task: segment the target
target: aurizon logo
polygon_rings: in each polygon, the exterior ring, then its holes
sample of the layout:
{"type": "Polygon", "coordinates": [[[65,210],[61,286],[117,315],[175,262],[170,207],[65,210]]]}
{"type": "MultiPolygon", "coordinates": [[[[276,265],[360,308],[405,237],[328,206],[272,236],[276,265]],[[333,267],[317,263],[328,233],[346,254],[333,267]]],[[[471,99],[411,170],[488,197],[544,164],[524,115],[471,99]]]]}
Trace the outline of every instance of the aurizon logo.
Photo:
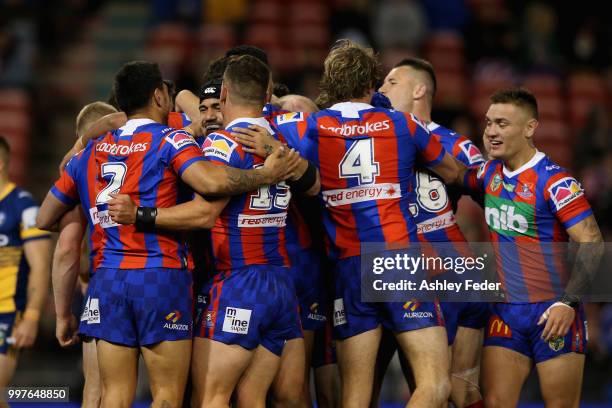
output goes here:
{"type": "Polygon", "coordinates": [[[390,120],[383,120],[385,121],[373,122],[367,122],[362,125],[352,125],[344,124],[340,127],[327,127],[323,125],[319,125],[321,129],[330,131],[337,134],[344,136],[364,135],[373,132],[377,132],[390,129],[390,120]]]}
{"type": "Polygon", "coordinates": [[[488,225],[494,229],[506,231],[513,231],[525,234],[528,230],[529,226],[526,217],[520,214],[515,214],[516,207],[507,204],[503,204],[498,208],[486,206],[485,211],[485,218],[488,225]]]}

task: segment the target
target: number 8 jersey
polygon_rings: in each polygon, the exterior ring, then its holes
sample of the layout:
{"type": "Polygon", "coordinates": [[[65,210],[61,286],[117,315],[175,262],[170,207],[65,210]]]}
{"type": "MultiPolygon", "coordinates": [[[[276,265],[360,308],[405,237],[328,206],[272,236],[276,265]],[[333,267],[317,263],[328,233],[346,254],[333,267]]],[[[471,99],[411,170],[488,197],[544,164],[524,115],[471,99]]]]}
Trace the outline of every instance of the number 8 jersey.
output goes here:
{"type": "Polygon", "coordinates": [[[180,175],[191,164],[203,158],[195,141],[188,132],[173,129],[149,119],[131,119],[123,127],[89,142],[85,149],[73,157],[51,190],[55,197],[67,205],[81,204],[89,221],[92,264],[94,270],[101,267],[124,269],[158,268],[186,268],[187,249],[180,232],[163,231],[149,232],[137,231],[134,225],[119,225],[113,222],[108,213],[107,203],[113,193],[129,194],[138,206],[153,207],[169,207],[191,199],[192,193],[186,188],[181,188],[180,175]]]}
{"type": "Polygon", "coordinates": [[[370,242],[404,243],[417,241],[416,226],[409,209],[410,203],[414,202],[412,182],[416,157],[420,153],[424,165],[429,167],[438,164],[445,154],[444,148],[414,116],[397,111],[374,107],[363,103],[344,102],[313,114],[293,113],[277,116],[273,122],[288,143],[319,168],[321,179],[321,197],[327,210],[324,214],[324,224],[333,244],[331,256],[342,258],[361,255],[361,243],[370,242]]]}
{"type": "MultiPolygon", "coordinates": [[[[274,185],[264,186],[253,192],[232,197],[216,221],[211,236],[216,269],[220,271],[243,267],[249,265],[267,265],[290,266],[285,241],[285,230],[288,208],[291,196],[289,188],[284,182],[274,185]]],[[[247,128],[252,123],[263,127],[273,134],[267,120],[263,118],[239,118],[227,125],[226,130],[213,133],[208,135],[202,146],[204,158],[216,164],[245,169],[256,168],[263,165],[262,159],[249,153],[244,152],[241,145],[233,139],[230,133],[233,127],[247,128]]]]}

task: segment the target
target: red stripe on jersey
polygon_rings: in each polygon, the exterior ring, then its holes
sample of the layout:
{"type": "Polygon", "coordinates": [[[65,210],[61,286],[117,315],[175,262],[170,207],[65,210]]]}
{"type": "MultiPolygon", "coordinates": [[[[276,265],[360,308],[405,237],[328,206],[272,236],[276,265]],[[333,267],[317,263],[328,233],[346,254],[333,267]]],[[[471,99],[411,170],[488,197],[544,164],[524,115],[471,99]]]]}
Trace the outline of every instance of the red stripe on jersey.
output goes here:
{"type": "MultiPolygon", "coordinates": [[[[97,205],[96,200],[98,192],[105,186],[100,186],[101,183],[98,179],[98,169],[100,169],[98,158],[99,157],[102,163],[106,162],[108,157],[108,153],[100,152],[98,157],[95,152],[96,150],[96,145],[93,145],[87,165],[87,183],[89,196],[91,205],[95,207],[97,205]]],[[[93,266],[94,270],[98,268],[102,261],[104,256],[104,251],[106,247],[107,238],[103,228],[98,223],[94,227],[94,232],[92,235],[92,244],[95,255],[93,261],[93,266]]],[[[102,139],[105,140],[109,138],[110,132],[102,139]]]]}
{"type": "MultiPolygon", "coordinates": [[[[582,353],[584,350],[585,334],[583,331],[583,325],[581,321],[581,317],[579,311],[575,309],[575,313],[576,315],[574,325],[577,326],[580,338],[579,344],[578,351],[582,353]]],[[[575,340],[575,335],[572,341],[573,343],[575,340]]]]}
{"type": "MultiPolygon", "coordinates": [[[[137,232],[134,225],[126,225],[118,228],[118,232],[122,243],[129,248],[141,248],[145,249],[141,256],[134,256],[135,254],[123,257],[119,266],[120,269],[137,269],[146,267],[147,258],[145,238],[144,233],[137,232]]],[[[139,196],[140,188],[140,182],[144,168],[143,167],[143,157],[139,155],[128,155],[126,162],[128,174],[134,175],[131,177],[125,177],[125,180],[121,188],[121,192],[125,194],[129,194],[134,200],[137,206],[141,205],[139,196]]],[[[130,143],[147,143],[151,147],[152,139],[152,134],[149,132],[135,134],[128,140],[119,142],[118,144],[129,146],[130,143]]]]}
{"type": "MultiPolygon", "coordinates": [[[[156,207],[170,207],[178,203],[178,193],[176,181],[173,170],[169,168],[166,168],[163,176],[162,181],[158,187],[156,202],[156,207]]],[[[157,237],[158,244],[162,253],[165,254],[178,254],[180,247],[179,242],[176,240],[160,234],[157,237]]],[[[181,266],[176,264],[176,260],[167,257],[163,257],[162,266],[166,268],[176,268],[181,266]]]]}
{"type": "Polygon", "coordinates": [[[291,265],[291,262],[287,251],[286,238],[286,228],[280,228],[279,231],[279,243],[278,250],[279,248],[279,253],[283,260],[283,265],[287,266],[291,265]]]}
{"type": "MultiPolygon", "coordinates": [[[[380,221],[380,226],[386,243],[409,243],[409,233],[405,217],[400,207],[400,199],[393,199],[391,200],[377,200],[377,205],[380,221]]],[[[377,180],[380,183],[393,183],[399,180],[399,174],[398,167],[399,163],[398,150],[398,139],[394,137],[374,138],[374,151],[379,152],[375,159],[379,162],[380,170],[380,175],[377,180]]],[[[381,121],[389,119],[387,115],[382,113],[376,113],[368,115],[368,121],[381,121]]],[[[391,124],[391,129],[386,132],[397,135],[394,121],[389,121],[391,124]]],[[[392,194],[396,192],[388,191],[392,194]]]]}
{"type": "Polygon", "coordinates": [[[185,127],[182,114],[181,112],[177,112],[173,111],[168,114],[168,126],[175,129],[180,129],[184,127],[185,127]]]}

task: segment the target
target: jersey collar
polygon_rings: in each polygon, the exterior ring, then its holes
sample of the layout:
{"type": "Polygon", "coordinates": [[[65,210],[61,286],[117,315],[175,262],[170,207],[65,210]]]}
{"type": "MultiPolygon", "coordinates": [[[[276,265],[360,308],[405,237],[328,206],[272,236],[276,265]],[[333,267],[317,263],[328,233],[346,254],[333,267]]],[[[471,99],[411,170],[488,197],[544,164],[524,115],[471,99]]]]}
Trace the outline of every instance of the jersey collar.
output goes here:
{"type": "Polygon", "coordinates": [[[137,119],[132,119],[128,120],[124,126],[118,129],[122,132],[118,136],[131,136],[138,127],[153,123],[157,123],[153,120],[148,118],[139,118],[137,119]]]}
{"type": "Polygon", "coordinates": [[[427,124],[427,129],[431,132],[435,130],[440,127],[440,125],[432,121],[427,124]]]}
{"type": "Polygon", "coordinates": [[[226,127],[226,129],[229,129],[239,123],[245,123],[254,124],[260,126],[264,128],[272,135],[275,133],[270,126],[268,121],[263,117],[258,117],[260,118],[238,118],[230,122],[226,127]]]}
{"type": "Polygon", "coordinates": [[[7,196],[14,190],[16,186],[14,183],[10,182],[6,184],[2,191],[0,191],[0,201],[4,199],[7,196]]]}
{"type": "Polygon", "coordinates": [[[511,178],[536,165],[539,161],[545,157],[545,154],[537,150],[532,158],[526,163],[519,168],[513,171],[509,171],[504,164],[503,169],[503,173],[505,177],[511,178]]]}
{"type": "Polygon", "coordinates": [[[350,118],[359,118],[359,112],[363,110],[371,109],[374,107],[371,105],[366,103],[356,102],[343,102],[332,105],[329,109],[331,110],[340,111],[343,117],[350,118]]]}

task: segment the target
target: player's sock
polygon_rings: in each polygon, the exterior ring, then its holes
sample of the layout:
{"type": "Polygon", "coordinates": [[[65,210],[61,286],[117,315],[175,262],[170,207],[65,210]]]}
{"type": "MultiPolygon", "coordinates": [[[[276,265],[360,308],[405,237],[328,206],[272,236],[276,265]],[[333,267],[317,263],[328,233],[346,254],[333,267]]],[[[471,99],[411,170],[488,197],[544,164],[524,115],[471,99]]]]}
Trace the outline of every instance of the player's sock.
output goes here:
{"type": "Polygon", "coordinates": [[[484,408],[484,404],[483,400],[479,400],[465,407],[466,408],[484,408]]]}

